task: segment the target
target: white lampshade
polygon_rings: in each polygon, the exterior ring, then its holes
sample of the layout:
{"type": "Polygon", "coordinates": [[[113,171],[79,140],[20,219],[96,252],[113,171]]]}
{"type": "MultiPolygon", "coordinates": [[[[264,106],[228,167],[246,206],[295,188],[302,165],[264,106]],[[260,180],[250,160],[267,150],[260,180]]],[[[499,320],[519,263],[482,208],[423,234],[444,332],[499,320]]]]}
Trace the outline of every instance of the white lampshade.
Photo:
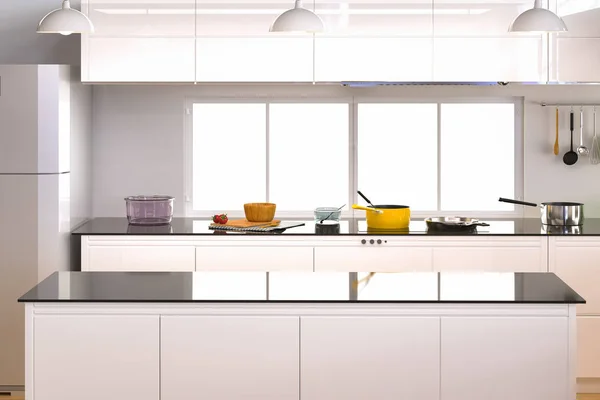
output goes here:
{"type": "Polygon", "coordinates": [[[94,33],[94,28],[88,17],[79,11],[71,8],[69,0],[64,0],[62,4],[62,8],[54,10],[43,17],[38,26],[37,31],[39,33],[59,33],[66,35],[73,33],[94,33]]]}
{"type": "Polygon", "coordinates": [[[296,0],[294,8],[284,12],[275,20],[270,29],[271,32],[321,32],[324,28],[324,24],[320,17],[310,10],[303,8],[301,0],[296,0]]]}
{"type": "Polygon", "coordinates": [[[512,23],[509,28],[509,32],[565,32],[568,30],[563,20],[557,15],[551,11],[541,6],[541,1],[537,0],[535,3],[534,8],[527,10],[519,15],[512,23]]]}

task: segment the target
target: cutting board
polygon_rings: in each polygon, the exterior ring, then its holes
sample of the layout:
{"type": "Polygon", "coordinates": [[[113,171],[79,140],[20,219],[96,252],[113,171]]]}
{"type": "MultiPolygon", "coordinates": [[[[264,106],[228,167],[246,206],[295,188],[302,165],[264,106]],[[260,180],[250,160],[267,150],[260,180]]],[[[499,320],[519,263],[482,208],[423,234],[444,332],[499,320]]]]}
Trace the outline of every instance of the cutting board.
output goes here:
{"type": "Polygon", "coordinates": [[[238,219],[236,220],[230,220],[225,224],[217,224],[213,223],[210,225],[224,226],[238,228],[261,227],[267,227],[278,226],[281,221],[279,220],[274,220],[270,222],[250,222],[245,219],[238,219]]]}

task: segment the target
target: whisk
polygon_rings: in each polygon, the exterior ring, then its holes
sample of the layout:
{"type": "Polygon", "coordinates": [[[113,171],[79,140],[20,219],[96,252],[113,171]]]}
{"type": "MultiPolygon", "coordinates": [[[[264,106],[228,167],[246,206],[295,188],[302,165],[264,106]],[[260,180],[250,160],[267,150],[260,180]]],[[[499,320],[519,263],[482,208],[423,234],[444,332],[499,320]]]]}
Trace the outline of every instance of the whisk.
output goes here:
{"type": "Polygon", "coordinates": [[[594,132],[592,144],[590,151],[590,160],[591,164],[599,164],[600,162],[600,144],[596,131],[596,109],[594,106],[593,113],[593,122],[594,128],[593,130],[594,132]]]}

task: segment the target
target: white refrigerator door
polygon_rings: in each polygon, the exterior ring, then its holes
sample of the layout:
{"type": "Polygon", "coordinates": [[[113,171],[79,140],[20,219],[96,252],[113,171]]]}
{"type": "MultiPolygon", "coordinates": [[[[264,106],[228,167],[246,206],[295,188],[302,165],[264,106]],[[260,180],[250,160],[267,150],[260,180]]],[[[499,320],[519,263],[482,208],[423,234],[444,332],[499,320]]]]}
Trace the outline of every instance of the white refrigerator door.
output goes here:
{"type": "Polygon", "coordinates": [[[68,270],[68,212],[69,174],[36,176],[0,175],[0,386],[24,386],[24,306],[16,302],[19,297],[56,269],[68,270]]]}
{"type": "Polygon", "coordinates": [[[0,133],[0,173],[11,174],[28,174],[43,173],[50,174],[70,171],[70,79],[67,66],[53,65],[0,65],[1,94],[0,99],[0,119],[2,126],[0,133]]]}

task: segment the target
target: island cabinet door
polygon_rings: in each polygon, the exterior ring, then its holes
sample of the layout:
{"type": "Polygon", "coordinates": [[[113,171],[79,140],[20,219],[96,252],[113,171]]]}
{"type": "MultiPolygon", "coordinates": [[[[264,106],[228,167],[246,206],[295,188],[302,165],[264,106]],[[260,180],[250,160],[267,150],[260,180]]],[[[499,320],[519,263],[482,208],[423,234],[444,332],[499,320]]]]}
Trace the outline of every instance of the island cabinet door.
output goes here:
{"type": "Polygon", "coordinates": [[[389,399],[404,399],[435,400],[439,399],[439,317],[368,317],[301,317],[301,400],[342,399],[346,400],[389,399]]]}
{"type": "Polygon", "coordinates": [[[533,400],[574,400],[569,391],[568,317],[513,317],[442,317],[441,324],[441,400],[533,400]]]}
{"type": "Polygon", "coordinates": [[[28,393],[29,398],[37,400],[99,400],[116,399],[139,400],[159,400],[159,316],[109,315],[39,315],[34,318],[33,369],[33,393],[28,393]]]}
{"type": "Polygon", "coordinates": [[[299,400],[299,317],[258,316],[164,316],[161,323],[161,400],[299,400]]]}

